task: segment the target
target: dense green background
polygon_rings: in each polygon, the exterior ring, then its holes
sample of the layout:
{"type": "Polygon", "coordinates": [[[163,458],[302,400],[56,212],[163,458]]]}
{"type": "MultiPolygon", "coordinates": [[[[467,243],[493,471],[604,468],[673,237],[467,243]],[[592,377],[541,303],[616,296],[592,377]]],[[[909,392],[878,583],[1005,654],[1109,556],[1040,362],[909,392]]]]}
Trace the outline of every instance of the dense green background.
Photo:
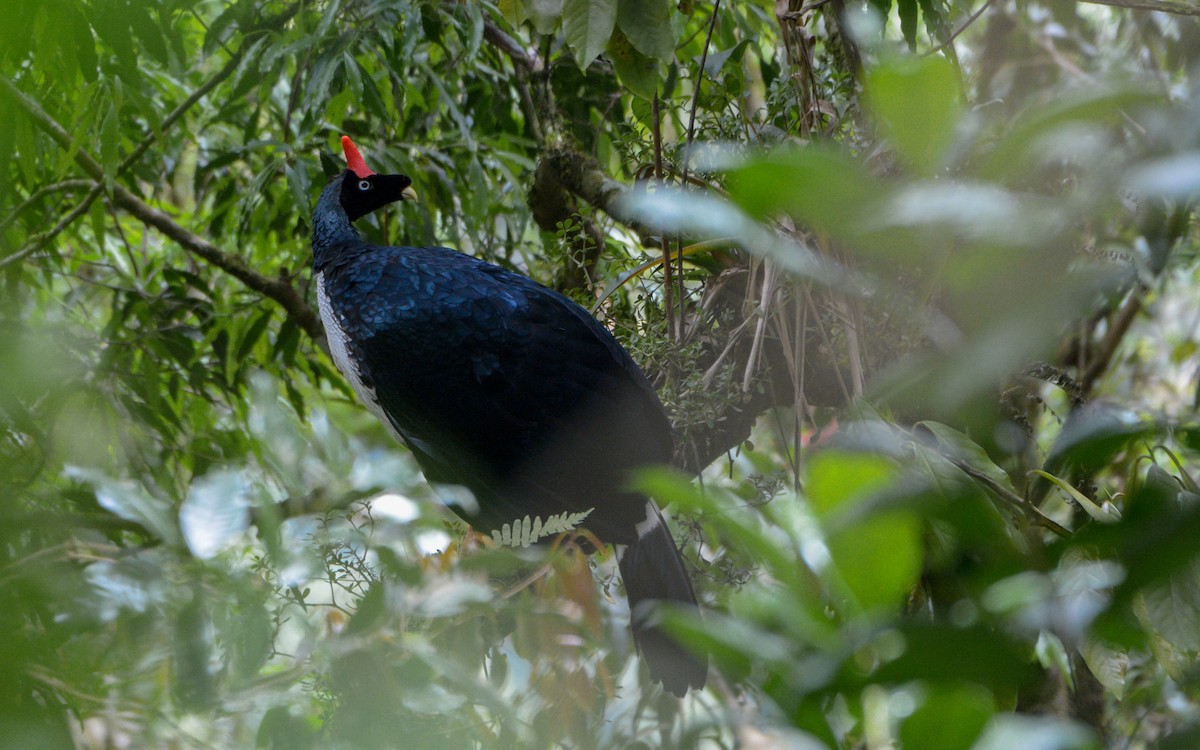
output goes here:
{"type": "Polygon", "coordinates": [[[589,0],[243,2],[3,1],[0,28],[0,748],[743,747],[922,749],[1194,747],[1200,734],[1200,597],[1197,387],[1200,310],[1192,201],[1200,188],[1200,10],[1187,2],[1087,4],[1063,0],[729,1],[589,0]],[[639,478],[669,509],[707,612],[702,621],[668,617],[682,637],[713,654],[710,686],[678,703],[639,673],[611,555],[584,559],[563,542],[550,549],[502,549],[451,520],[408,456],[355,400],[327,357],[310,290],[308,220],[346,132],[376,169],[411,174],[422,200],[371,219],[372,237],[452,246],[551,283],[597,310],[656,381],[678,431],[677,465],[639,478]]]}

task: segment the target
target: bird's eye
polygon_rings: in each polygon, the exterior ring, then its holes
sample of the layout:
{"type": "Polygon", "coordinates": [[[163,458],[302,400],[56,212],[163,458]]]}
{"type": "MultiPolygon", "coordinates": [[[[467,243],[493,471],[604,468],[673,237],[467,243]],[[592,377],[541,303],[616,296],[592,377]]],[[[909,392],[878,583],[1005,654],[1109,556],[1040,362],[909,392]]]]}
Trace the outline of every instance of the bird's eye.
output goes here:
{"type": "Polygon", "coordinates": [[[359,189],[363,191],[367,191],[367,190],[371,189],[372,185],[368,180],[361,180],[358,185],[359,189]]]}

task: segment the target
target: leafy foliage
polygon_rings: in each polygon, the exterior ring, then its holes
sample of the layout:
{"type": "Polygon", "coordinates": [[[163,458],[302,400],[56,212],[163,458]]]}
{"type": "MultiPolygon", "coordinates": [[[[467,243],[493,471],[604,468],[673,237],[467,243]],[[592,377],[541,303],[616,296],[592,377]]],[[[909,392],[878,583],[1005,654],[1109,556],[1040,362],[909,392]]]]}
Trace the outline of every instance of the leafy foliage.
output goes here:
{"type": "Polygon", "coordinates": [[[1196,388],[1198,125],[1194,18],[1072,3],[676,3],[627,0],[505,0],[492,4],[377,0],[211,4],[90,0],[7,5],[0,14],[0,282],[0,668],[0,747],[412,747],[826,747],[831,748],[1192,747],[1200,717],[1195,662],[1200,650],[1196,388]],[[423,200],[381,215],[368,232],[394,242],[444,243],[552,283],[597,310],[655,379],[679,432],[677,463],[637,479],[670,509],[706,610],[703,619],[660,613],[684,642],[712,654],[711,687],[676,703],[642,681],[610,555],[538,542],[575,528],[583,517],[524,519],[485,545],[439,508],[455,488],[432,488],[333,372],[309,298],[308,218],[341,133],[351,134],[380,168],[412,175],[423,200]]]}

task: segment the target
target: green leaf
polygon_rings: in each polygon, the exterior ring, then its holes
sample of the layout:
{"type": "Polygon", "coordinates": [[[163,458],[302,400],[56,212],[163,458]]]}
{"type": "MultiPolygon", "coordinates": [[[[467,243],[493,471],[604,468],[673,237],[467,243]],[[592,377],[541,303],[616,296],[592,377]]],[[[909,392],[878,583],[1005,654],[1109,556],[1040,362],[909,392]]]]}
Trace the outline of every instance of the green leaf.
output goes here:
{"type": "Polygon", "coordinates": [[[616,22],[617,10],[617,0],[563,0],[563,29],[568,43],[580,68],[585,70],[590,64],[607,46],[616,22]]]}
{"type": "Polygon", "coordinates": [[[932,175],[942,166],[959,118],[961,107],[958,74],[948,61],[939,57],[901,60],[870,70],[863,90],[869,107],[900,158],[910,170],[919,175],[932,175]]]}
{"type": "Polygon", "coordinates": [[[1088,668],[1101,684],[1115,696],[1117,700],[1122,700],[1125,693],[1126,678],[1130,669],[1130,659],[1127,653],[1110,647],[1095,638],[1088,637],[1079,645],[1079,650],[1086,663],[1088,668]]]}
{"type": "Polygon", "coordinates": [[[539,34],[548,35],[553,33],[563,14],[563,0],[522,0],[526,16],[533,24],[539,34]]]}
{"type": "Polygon", "coordinates": [[[659,62],[637,50],[619,28],[613,31],[606,50],[621,83],[633,93],[647,99],[654,98],[662,79],[659,62]]]}
{"type": "Polygon", "coordinates": [[[898,612],[908,598],[919,579],[924,560],[920,520],[913,513],[897,511],[876,514],[841,529],[828,536],[827,545],[837,574],[853,596],[856,604],[867,612],[898,612]]]}
{"type": "Polygon", "coordinates": [[[727,49],[710,53],[705,61],[705,75],[713,80],[718,77],[722,68],[731,60],[740,61],[743,57],[747,48],[749,48],[751,40],[744,39],[727,49]]]}
{"type": "Polygon", "coordinates": [[[908,748],[936,748],[940,750],[969,750],[982,732],[994,713],[994,699],[988,691],[972,685],[946,685],[930,684],[922,687],[923,697],[920,707],[900,724],[899,735],[902,746],[908,748]]]}
{"type": "Polygon", "coordinates": [[[889,17],[892,4],[892,0],[869,0],[869,4],[879,13],[879,17],[883,22],[878,25],[881,33],[885,29],[886,23],[886,19],[889,17]]]}
{"type": "Polygon", "coordinates": [[[840,270],[821,260],[805,246],[785,238],[754,221],[737,207],[726,200],[679,190],[666,189],[650,193],[634,191],[620,199],[623,209],[640,218],[646,223],[665,231],[689,232],[705,237],[720,238],[724,241],[732,241],[753,252],[771,258],[786,270],[828,285],[843,283],[850,284],[854,280],[842,275],[840,270]]]}
{"type": "Polygon", "coordinates": [[[827,451],[814,456],[809,462],[805,485],[808,499],[819,519],[827,519],[836,511],[844,512],[865,499],[872,493],[886,487],[896,474],[896,467],[891,461],[880,456],[864,453],[851,453],[836,451],[827,451]]]}
{"type": "Polygon", "coordinates": [[[816,455],[809,463],[806,487],[808,501],[827,532],[827,544],[836,574],[860,607],[869,612],[897,610],[908,597],[920,574],[923,558],[920,520],[910,511],[866,508],[863,504],[879,491],[889,486],[896,476],[896,465],[888,459],[874,454],[831,452],[816,455]]]}
{"type": "Polygon", "coordinates": [[[1093,402],[1074,412],[1068,419],[1047,455],[1045,467],[1049,473],[1061,473],[1068,468],[1077,469],[1085,473],[1092,473],[1109,464],[1117,454],[1132,442],[1153,434],[1162,428],[1157,422],[1140,417],[1136,412],[1101,402],[1093,402]]]}
{"type": "Polygon", "coordinates": [[[165,65],[169,63],[169,54],[163,34],[164,28],[170,28],[163,24],[155,22],[146,6],[138,2],[131,2],[127,7],[127,11],[132,30],[148,53],[159,63],[165,65]]]}
{"type": "MultiPolygon", "coordinates": [[[[948,625],[912,621],[885,633],[890,639],[899,636],[897,657],[885,660],[870,676],[871,680],[885,684],[905,683],[915,679],[939,683],[960,684],[964,681],[978,683],[996,692],[1031,685],[1039,679],[1040,671],[1030,663],[1027,647],[1014,642],[1004,634],[982,625],[961,628],[948,625]]],[[[861,682],[863,678],[856,674],[850,684],[861,682]]]]}
{"type": "Polygon", "coordinates": [[[734,201],[752,216],[765,219],[779,213],[785,213],[817,229],[844,238],[852,234],[860,216],[869,215],[873,206],[885,192],[857,161],[844,151],[817,147],[797,148],[786,147],[766,152],[728,169],[730,193],[734,201]]]}
{"type": "Polygon", "coordinates": [[[671,22],[671,0],[619,0],[617,22],[619,27],[634,48],[647,57],[657,61],[669,61],[674,55],[674,33],[671,22]]]}
{"type": "Polygon", "coordinates": [[[918,0],[897,0],[897,11],[900,21],[902,35],[910,50],[916,50],[916,35],[918,23],[918,0]]]}
{"type": "Polygon", "coordinates": [[[1030,162],[1037,154],[1036,143],[1070,127],[1090,124],[1108,127],[1121,119],[1122,113],[1159,103],[1159,93],[1150,87],[1099,85],[1086,87],[1074,87],[1047,101],[1040,101],[1027,112],[1020,113],[1014,120],[1014,127],[987,155],[980,167],[980,175],[997,179],[1002,179],[1018,175],[1030,169],[1030,162]]]}

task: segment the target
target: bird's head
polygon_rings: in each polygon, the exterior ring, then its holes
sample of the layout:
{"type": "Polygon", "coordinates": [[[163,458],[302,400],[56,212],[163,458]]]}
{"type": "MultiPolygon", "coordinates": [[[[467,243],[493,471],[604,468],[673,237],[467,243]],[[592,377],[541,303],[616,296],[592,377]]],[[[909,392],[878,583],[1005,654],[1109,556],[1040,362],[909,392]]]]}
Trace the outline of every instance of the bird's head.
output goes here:
{"type": "Polygon", "coordinates": [[[417,200],[417,193],[411,188],[412,181],[408,176],[396,174],[391,175],[377,174],[367,166],[356,146],[348,136],[342,136],[342,143],[347,163],[347,168],[342,176],[340,203],[350,221],[356,220],[390,203],[401,200],[417,200]]]}

